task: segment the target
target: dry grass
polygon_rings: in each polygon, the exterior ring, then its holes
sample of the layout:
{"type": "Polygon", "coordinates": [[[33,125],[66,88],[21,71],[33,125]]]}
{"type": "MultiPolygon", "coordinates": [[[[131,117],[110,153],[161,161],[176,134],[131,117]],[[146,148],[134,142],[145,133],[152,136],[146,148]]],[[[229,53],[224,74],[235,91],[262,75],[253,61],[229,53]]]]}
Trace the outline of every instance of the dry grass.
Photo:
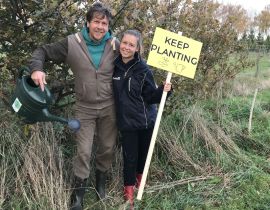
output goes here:
{"type": "MultiPolygon", "coordinates": [[[[7,165],[7,163],[3,161],[3,163],[1,160],[0,171],[0,208],[3,204],[5,199],[6,190],[5,186],[6,180],[6,175],[7,175],[5,171],[6,171],[7,165]]],[[[1,147],[0,154],[1,159],[4,158],[5,154],[5,150],[6,149],[2,148],[1,147]]]]}
{"type": "Polygon", "coordinates": [[[251,95],[253,94],[255,89],[257,88],[260,90],[270,89],[270,69],[268,70],[263,72],[261,76],[256,78],[254,75],[248,74],[241,74],[237,77],[233,83],[233,91],[234,95],[239,96],[246,96],[251,95]]]}
{"type": "Polygon", "coordinates": [[[191,120],[193,127],[194,132],[193,135],[193,142],[197,139],[202,139],[207,149],[212,151],[219,156],[221,152],[224,152],[224,148],[225,149],[231,153],[238,153],[239,151],[238,147],[237,146],[234,142],[229,135],[225,134],[224,130],[217,124],[213,122],[210,121],[203,116],[203,110],[200,108],[194,110],[191,120]]]}
{"type": "Polygon", "coordinates": [[[161,190],[166,189],[170,189],[177,186],[181,185],[185,185],[191,183],[199,182],[207,180],[216,178],[218,176],[222,177],[224,175],[220,174],[210,174],[206,176],[201,176],[191,177],[186,179],[182,179],[170,182],[159,184],[149,187],[146,191],[146,193],[150,193],[152,192],[161,190]]]}
{"type": "Polygon", "coordinates": [[[31,126],[30,130],[26,129],[25,130],[13,125],[7,125],[1,124],[2,129],[5,126],[7,135],[2,135],[0,151],[0,155],[4,157],[0,162],[1,175],[0,178],[0,209],[5,206],[5,209],[21,208],[28,209],[68,209],[69,197],[70,193],[69,178],[63,166],[63,156],[55,136],[54,130],[51,123],[46,123],[42,129],[40,125],[31,126]],[[26,137],[28,134],[31,136],[26,137]]]}
{"type": "Polygon", "coordinates": [[[23,152],[23,166],[17,169],[17,173],[16,184],[18,189],[24,197],[24,199],[28,201],[29,205],[35,204],[40,204],[48,209],[68,209],[69,191],[68,192],[69,184],[65,178],[63,167],[63,160],[62,153],[57,144],[57,140],[55,138],[54,131],[51,124],[48,123],[44,129],[40,129],[38,125],[31,127],[33,128],[31,137],[30,137],[28,145],[23,152]]]}
{"type": "MultiPolygon", "coordinates": [[[[21,154],[19,148],[20,138],[18,132],[15,132],[16,129],[16,125],[14,130],[12,123],[10,123],[2,121],[0,124],[1,129],[0,130],[0,185],[0,209],[2,209],[1,207],[3,206],[6,201],[6,199],[9,199],[12,193],[14,181],[14,177],[16,173],[15,168],[14,170],[13,163],[15,162],[17,163],[21,154]]],[[[0,117],[2,118],[6,116],[7,112],[2,112],[0,111],[1,116],[0,117]]]]}
{"type": "Polygon", "coordinates": [[[270,79],[261,79],[251,78],[245,77],[247,78],[243,78],[234,83],[233,88],[234,95],[241,96],[247,96],[253,94],[255,89],[258,88],[259,90],[263,90],[268,89],[270,88],[270,79]]]}
{"type": "MultiPolygon", "coordinates": [[[[5,125],[6,131],[4,136],[2,130],[0,150],[0,209],[23,209],[62,210],[69,209],[70,201],[70,196],[72,189],[72,183],[73,173],[71,168],[72,154],[69,158],[63,155],[63,146],[59,140],[52,123],[41,123],[24,128],[24,125],[20,128],[15,122],[14,126],[7,124],[0,123],[2,129],[5,125]]],[[[88,183],[87,192],[85,196],[85,209],[112,209],[111,207],[125,205],[123,198],[122,161],[121,146],[116,147],[116,153],[113,165],[109,172],[107,189],[108,197],[105,201],[98,201],[95,192],[95,179],[94,160],[91,161],[92,168],[88,183]]]]}
{"type": "MultiPolygon", "coordinates": [[[[230,154],[235,155],[239,154],[239,149],[230,136],[226,134],[220,126],[204,116],[203,111],[199,106],[195,105],[192,108],[184,111],[186,114],[180,115],[184,118],[177,124],[171,125],[171,121],[164,122],[163,127],[160,132],[160,136],[159,147],[163,150],[167,157],[167,161],[169,162],[177,168],[181,168],[188,170],[192,167],[197,173],[201,174],[208,173],[214,170],[213,172],[217,172],[220,170],[218,166],[222,154],[230,154]],[[201,161],[199,153],[205,152],[205,150],[216,156],[215,164],[205,161],[201,161]],[[198,156],[193,154],[197,152],[198,156]]],[[[201,158],[205,156],[202,153],[201,158]]]]}
{"type": "MultiPolygon", "coordinates": [[[[50,122],[43,124],[32,126],[29,132],[22,131],[22,133],[17,134],[9,130],[5,140],[16,142],[20,142],[23,135],[29,135],[29,138],[20,145],[17,158],[12,158],[13,175],[5,170],[10,166],[10,162],[2,161],[0,167],[1,171],[0,184],[0,208],[4,205],[13,208],[17,206],[14,204],[8,204],[9,200],[14,203],[18,202],[19,207],[30,209],[68,209],[71,190],[71,185],[72,171],[65,165],[67,164],[60,144],[56,136],[55,130],[50,122]],[[12,175],[13,185],[6,180],[12,175]]],[[[177,171],[181,170],[193,175],[195,177],[183,177],[178,180],[173,179],[169,176],[164,176],[155,182],[149,178],[154,177],[158,177],[164,168],[156,164],[152,164],[150,176],[147,181],[147,185],[145,189],[146,193],[156,190],[161,190],[188,183],[206,180],[212,178],[211,173],[215,176],[222,171],[219,158],[224,154],[238,154],[239,150],[229,135],[217,124],[213,122],[205,114],[199,105],[195,105],[188,109],[184,110],[178,120],[164,119],[158,135],[157,145],[161,151],[165,154],[166,161],[172,165],[177,171]],[[214,160],[208,161],[209,153],[213,156],[214,160]]],[[[103,201],[97,201],[94,189],[94,174],[91,170],[85,202],[85,209],[125,209],[127,206],[123,199],[122,160],[121,148],[120,146],[116,148],[115,160],[109,174],[110,179],[108,183],[108,198],[103,201]]],[[[7,153],[4,147],[0,147],[0,155],[7,153]]],[[[94,168],[93,161],[91,166],[94,168]]]]}

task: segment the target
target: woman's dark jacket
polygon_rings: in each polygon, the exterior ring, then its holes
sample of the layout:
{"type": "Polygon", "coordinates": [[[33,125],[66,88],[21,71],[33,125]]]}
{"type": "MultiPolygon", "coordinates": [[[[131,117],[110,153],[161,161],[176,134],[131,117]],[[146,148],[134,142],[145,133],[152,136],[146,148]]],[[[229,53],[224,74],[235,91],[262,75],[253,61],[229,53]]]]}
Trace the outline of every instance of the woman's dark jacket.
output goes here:
{"type": "Polygon", "coordinates": [[[157,111],[155,104],[160,102],[162,96],[163,90],[163,85],[157,88],[154,81],[153,75],[146,63],[140,57],[137,52],[134,59],[125,64],[122,60],[121,54],[115,59],[115,68],[113,76],[113,88],[115,100],[116,108],[118,130],[132,130],[145,129],[153,127],[156,119],[157,111]]]}

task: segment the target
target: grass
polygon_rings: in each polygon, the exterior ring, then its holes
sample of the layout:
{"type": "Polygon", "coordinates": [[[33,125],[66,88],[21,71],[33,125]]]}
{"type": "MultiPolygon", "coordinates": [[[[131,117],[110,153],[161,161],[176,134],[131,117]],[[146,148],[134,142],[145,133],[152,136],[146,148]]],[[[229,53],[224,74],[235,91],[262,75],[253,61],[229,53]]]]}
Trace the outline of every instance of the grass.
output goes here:
{"type": "Polygon", "coordinates": [[[256,65],[257,59],[259,59],[259,71],[262,72],[268,72],[269,67],[270,69],[269,54],[266,53],[258,55],[258,53],[252,52],[253,53],[249,53],[249,60],[255,65],[248,68],[244,69],[244,71],[240,74],[237,76],[241,77],[248,74],[249,76],[255,75],[256,70],[257,66],[256,65]]]}
{"type": "Polygon", "coordinates": [[[26,207],[29,209],[67,209],[67,206],[69,198],[68,183],[65,182],[65,171],[63,167],[63,163],[62,152],[59,150],[53,129],[49,127],[41,130],[38,125],[32,127],[33,131],[33,135],[27,137],[24,129],[20,129],[15,125],[11,126],[0,124],[7,134],[13,134],[11,135],[4,135],[1,133],[2,139],[1,143],[5,142],[7,145],[1,144],[3,158],[0,165],[8,166],[2,172],[1,177],[7,177],[4,179],[1,178],[5,190],[2,195],[5,199],[2,205],[4,209],[25,209],[26,207]]]}
{"type": "MultiPolygon", "coordinates": [[[[255,77],[256,68],[257,68],[255,64],[252,68],[250,68],[246,69],[236,77],[236,78],[233,82],[233,95],[236,96],[252,96],[252,94],[257,87],[260,90],[269,89],[270,87],[270,73],[269,69],[270,69],[269,55],[267,54],[260,58],[259,63],[259,73],[257,77],[255,77]]],[[[254,64],[256,59],[252,56],[250,56],[251,58],[250,59],[254,61],[254,64]]]]}
{"type": "MultiPolygon", "coordinates": [[[[182,109],[175,110],[163,118],[149,172],[146,186],[142,201],[135,200],[135,209],[160,210],[182,209],[187,210],[228,210],[249,209],[268,210],[270,205],[270,174],[270,133],[269,102],[270,98],[268,77],[270,73],[270,59],[266,55],[260,59],[260,73],[257,79],[253,78],[256,69],[249,69],[238,75],[233,84],[231,91],[226,98],[220,99],[215,98],[198,102],[189,107],[182,109]],[[247,131],[250,108],[255,87],[259,88],[253,115],[252,132],[247,131]]],[[[7,120],[0,122],[0,209],[40,209],[49,210],[68,209],[70,194],[72,190],[72,159],[74,151],[73,135],[60,124],[56,123],[42,123],[30,126],[24,126],[9,112],[0,107],[0,117],[7,120]]],[[[94,185],[95,181],[93,176],[94,166],[92,161],[92,175],[89,179],[87,191],[85,198],[85,209],[103,210],[128,209],[128,205],[123,200],[122,162],[121,147],[116,147],[116,155],[107,184],[108,190],[108,198],[103,201],[97,201],[94,185]]]]}

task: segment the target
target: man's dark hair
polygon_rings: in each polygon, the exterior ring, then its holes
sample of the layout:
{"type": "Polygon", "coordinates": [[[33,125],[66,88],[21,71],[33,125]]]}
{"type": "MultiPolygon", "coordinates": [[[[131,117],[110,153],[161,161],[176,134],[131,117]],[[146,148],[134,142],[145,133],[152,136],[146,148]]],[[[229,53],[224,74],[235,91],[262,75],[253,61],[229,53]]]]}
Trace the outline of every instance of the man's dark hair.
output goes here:
{"type": "Polygon", "coordinates": [[[102,18],[106,17],[109,21],[109,25],[110,24],[112,19],[112,15],[109,9],[102,4],[103,3],[97,2],[93,4],[86,14],[86,20],[89,22],[97,15],[101,17],[102,18]]]}

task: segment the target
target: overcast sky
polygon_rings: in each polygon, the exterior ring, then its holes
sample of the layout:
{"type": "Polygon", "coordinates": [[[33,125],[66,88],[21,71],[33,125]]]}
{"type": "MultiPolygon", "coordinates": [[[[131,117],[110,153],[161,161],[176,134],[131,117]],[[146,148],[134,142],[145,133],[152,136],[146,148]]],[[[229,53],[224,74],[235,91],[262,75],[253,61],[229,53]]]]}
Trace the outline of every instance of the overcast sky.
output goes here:
{"type": "Polygon", "coordinates": [[[257,14],[260,13],[261,9],[262,11],[266,5],[270,5],[270,0],[216,0],[219,2],[225,4],[229,3],[232,4],[237,5],[241,5],[249,12],[254,13],[256,12],[257,14]]]}

